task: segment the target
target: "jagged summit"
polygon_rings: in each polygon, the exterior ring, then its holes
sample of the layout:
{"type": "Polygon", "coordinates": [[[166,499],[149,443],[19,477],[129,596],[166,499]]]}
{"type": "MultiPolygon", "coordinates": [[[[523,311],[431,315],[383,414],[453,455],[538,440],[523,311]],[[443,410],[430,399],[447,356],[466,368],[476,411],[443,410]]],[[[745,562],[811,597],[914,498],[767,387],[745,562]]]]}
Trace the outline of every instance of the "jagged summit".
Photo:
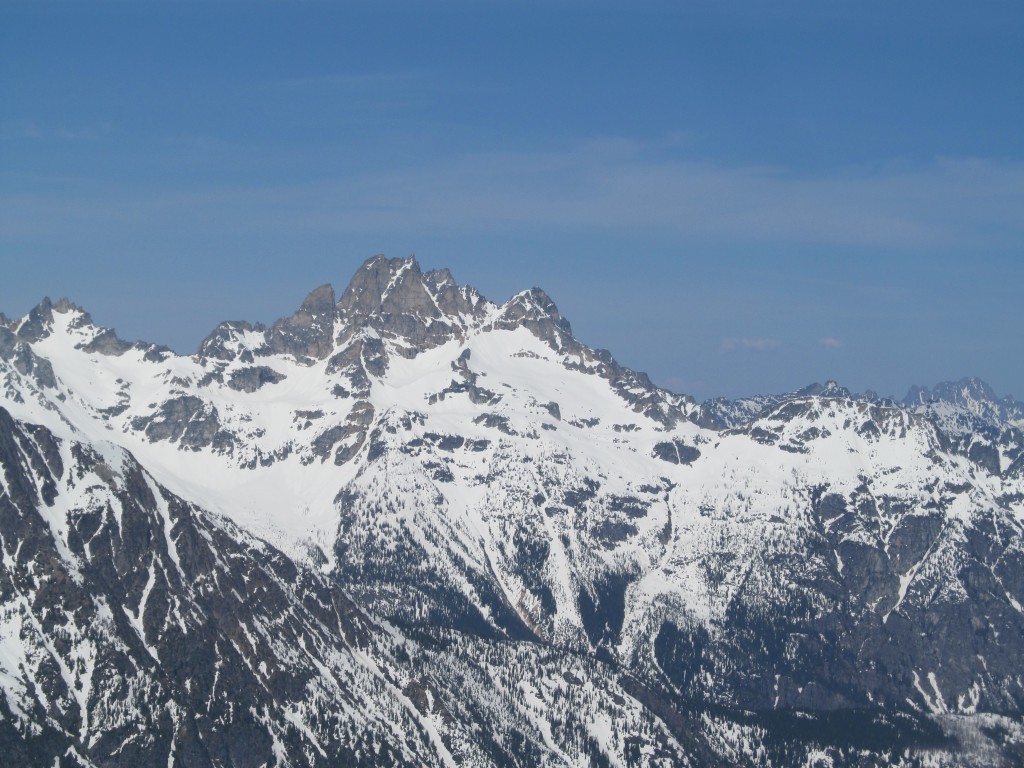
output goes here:
{"type": "Polygon", "coordinates": [[[398,342],[403,356],[412,356],[453,339],[463,339],[470,329],[477,327],[494,306],[471,287],[458,285],[447,268],[423,273],[415,257],[390,259],[377,255],[363,264],[356,272],[337,305],[338,317],[341,324],[339,339],[365,328],[371,328],[384,337],[398,342]]]}
{"type": "MultiPolygon", "coordinates": [[[[276,320],[270,327],[242,320],[222,321],[200,344],[193,358],[205,366],[213,366],[212,380],[223,380],[223,367],[235,363],[252,364],[258,359],[284,354],[304,366],[327,360],[331,371],[337,371],[357,361],[382,375],[393,355],[410,358],[452,341],[463,343],[474,333],[525,328],[565,358],[566,364],[595,373],[612,382],[621,395],[667,426],[685,418],[712,429],[733,429],[780,402],[797,397],[850,398],[883,404],[898,402],[869,391],[857,395],[831,379],[782,394],[763,394],[741,399],[710,398],[698,407],[689,395],[670,395],[654,386],[645,374],[620,367],[609,351],[589,348],[574,338],[570,323],[544,289],[534,287],[517,293],[500,305],[486,299],[474,286],[460,285],[446,267],[424,272],[414,256],[397,259],[378,254],[362,263],[339,296],[329,282],[310,291],[293,314],[276,320]]],[[[114,329],[96,325],[88,312],[65,297],[54,301],[45,296],[28,314],[18,320],[0,316],[5,348],[12,348],[17,341],[31,344],[47,337],[54,326],[54,314],[71,316],[67,327],[82,331],[76,345],[86,352],[117,356],[139,349],[151,360],[165,360],[174,353],[162,345],[121,340],[114,329]]],[[[997,395],[990,385],[976,376],[925,386],[913,386],[899,403],[907,407],[933,407],[940,403],[965,408],[979,418],[1024,422],[1024,403],[997,395]]],[[[251,386],[258,388],[274,378],[264,370],[251,386]]],[[[27,370],[30,355],[28,350],[19,353],[27,370]]]]}
{"type": "MultiPolygon", "coordinates": [[[[616,392],[636,409],[667,428],[690,417],[694,400],[688,396],[672,394],[655,387],[646,374],[620,366],[608,350],[592,349],[574,338],[571,326],[548,294],[537,286],[519,293],[500,305],[487,300],[472,286],[460,286],[446,268],[423,272],[415,257],[390,259],[380,254],[366,261],[357,271],[335,305],[331,285],[324,285],[309,294],[296,314],[275,322],[270,329],[238,321],[223,323],[199,346],[198,361],[222,366],[237,360],[250,364],[260,357],[287,354],[305,366],[327,359],[329,374],[341,373],[349,379],[344,391],[367,393],[371,376],[384,376],[393,357],[411,359],[450,342],[465,343],[475,334],[525,329],[560,356],[565,367],[595,374],[611,383],[616,392]]],[[[263,378],[252,385],[262,387],[263,378]]],[[[212,375],[223,378],[222,371],[212,375]]]]}
{"type": "Polygon", "coordinates": [[[708,399],[702,402],[691,419],[705,427],[715,429],[733,429],[750,422],[761,414],[785,401],[801,398],[819,397],[848,399],[858,397],[868,400],[878,399],[865,396],[855,396],[845,387],[830,379],[823,384],[816,382],[794,391],[780,394],[763,394],[732,400],[721,397],[708,399]]]}
{"type": "Polygon", "coordinates": [[[253,355],[288,354],[306,364],[325,359],[366,334],[393,342],[394,352],[408,358],[452,340],[464,340],[469,332],[490,328],[527,327],[546,339],[561,343],[571,337],[571,328],[550,298],[538,287],[518,294],[500,307],[483,297],[473,286],[460,286],[446,268],[423,272],[415,257],[389,258],[379,254],[363,263],[335,303],[334,288],[327,283],[311,292],[292,316],[276,321],[269,330],[258,324],[236,321],[222,323],[199,345],[197,357],[229,360],[234,346],[238,355],[245,351],[236,344],[244,333],[263,335],[262,343],[251,335],[243,346],[253,355]]]}
{"type": "Polygon", "coordinates": [[[935,401],[944,401],[962,405],[971,403],[986,402],[995,403],[1000,400],[990,385],[979,377],[964,377],[957,381],[946,381],[937,383],[931,388],[924,386],[912,386],[904,398],[903,402],[908,405],[917,405],[935,401]]]}
{"type": "MultiPolygon", "coordinates": [[[[142,433],[150,443],[168,443],[186,451],[213,450],[244,466],[281,461],[301,449],[302,460],[346,464],[367,448],[372,423],[395,403],[382,395],[424,376],[439,377],[435,389],[420,396],[430,404],[465,392],[472,403],[496,406],[510,395],[486,384],[477,369],[477,356],[500,355],[541,361],[545,379],[573,373],[613,396],[615,403],[657,430],[669,430],[693,417],[694,400],[656,388],[646,375],[619,365],[609,351],[590,348],[578,341],[551,297],[536,287],[518,293],[499,306],[469,286],[459,285],[446,268],[424,272],[415,258],[374,257],[362,264],[339,297],[329,283],[310,291],[295,312],[269,326],[236,319],[220,323],[192,356],[179,356],[163,347],[122,341],[113,330],[95,325],[87,313],[69,302],[45,300],[10,330],[0,327],[0,350],[22,375],[31,376],[41,390],[58,384],[47,360],[58,358],[76,361],[60,378],[77,382],[63,388],[89,391],[87,409],[110,424],[116,418],[122,430],[142,433]],[[264,400],[280,398],[296,409],[292,420],[270,419],[261,411],[264,400]],[[306,414],[325,414],[310,445],[296,435],[297,425],[315,424],[306,414]],[[95,382],[95,370],[111,368],[109,383],[95,382]]],[[[504,417],[490,411],[481,416],[488,424],[505,424],[504,417]]],[[[561,412],[553,391],[545,402],[545,412],[561,412]]],[[[423,403],[403,402],[401,408],[414,411],[423,403]]],[[[583,413],[581,424],[593,418],[583,413]]]]}
{"type": "Polygon", "coordinates": [[[317,316],[332,313],[335,302],[335,293],[332,285],[328,283],[320,286],[309,293],[301,305],[300,310],[305,312],[311,316],[317,316]]]}
{"type": "Polygon", "coordinates": [[[1017,401],[1011,396],[999,397],[988,383],[977,377],[964,377],[957,381],[943,381],[930,388],[925,386],[912,386],[902,402],[906,406],[932,411],[947,421],[956,417],[955,410],[960,409],[970,414],[972,418],[991,424],[1009,422],[1024,427],[1024,402],[1017,401]],[[947,413],[950,408],[954,409],[954,413],[947,413]]]}
{"type": "Polygon", "coordinates": [[[810,396],[831,397],[848,398],[852,397],[850,390],[842,386],[837,381],[829,379],[823,385],[816,382],[797,391],[794,396],[803,397],[810,396]]]}
{"type": "Polygon", "coordinates": [[[312,291],[303,302],[301,306],[291,317],[281,319],[275,322],[266,334],[266,346],[271,354],[290,354],[301,360],[321,360],[332,352],[335,321],[334,291],[332,285],[326,284],[312,291]]]}
{"type": "Polygon", "coordinates": [[[339,316],[357,325],[375,319],[407,316],[425,318],[456,320],[467,315],[473,315],[475,306],[485,301],[474,288],[458,286],[448,269],[434,270],[424,273],[415,257],[389,259],[381,254],[366,261],[356,272],[337,303],[339,316]]]}
{"type": "MultiPolygon", "coordinates": [[[[27,362],[35,356],[29,346],[48,338],[52,334],[57,323],[56,316],[67,318],[66,328],[85,331],[85,337],[79,339],[78,348],[90,353],[119,356],[130,350],[139,350],[148,361],[161,361],[174,353],[166,346],[140,341],[131,342],[121,339],[113,328],[97,326],[88,312],[67,298],[61,298],[54,302],[48,297],[44,297],[29,313],[19,320],[0,323],[0,346],[16,353],[26,366],[31,367],[27,362]]],[[[45,370],[45,360],[41,363],[45,370]]]]}
{"type": "Polygon", "coordinates": [[[33,342],[45,337],[49,332],[49,328],[53,320],[53,305],[49,297],[44,297],[18,324],[16,330],[18,338],[29,342],[33,342]]]}

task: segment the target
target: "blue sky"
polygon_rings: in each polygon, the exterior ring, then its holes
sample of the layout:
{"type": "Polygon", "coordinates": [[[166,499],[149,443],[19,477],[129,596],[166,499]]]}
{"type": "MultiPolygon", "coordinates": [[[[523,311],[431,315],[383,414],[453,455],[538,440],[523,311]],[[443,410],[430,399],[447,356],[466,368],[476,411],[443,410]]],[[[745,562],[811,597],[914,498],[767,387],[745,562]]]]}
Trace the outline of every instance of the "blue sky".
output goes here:
{"type": "Polygon", "coordinates": [[[20,316],[44,295],[67,295],[126,337],[159,341],[189,353],[220,319],[272,320],[293,310],[309,289],[329,280],[340,290],[365,257],[416,255],[425,268],[445,266],[496,301],[536,284],[551,294],[584,342],[605,348],[665,386],[701,397],[789,390],[832,377],[851,387],[901,395],[910,384],[980,374],[1000,392],[1024,397],[1024,342],[1020,307],[1024,270],[1024,6],[1021,2],[795,3],[433,2],[26,2],[11,0],[0,11],[0,311],[20,316]]]}

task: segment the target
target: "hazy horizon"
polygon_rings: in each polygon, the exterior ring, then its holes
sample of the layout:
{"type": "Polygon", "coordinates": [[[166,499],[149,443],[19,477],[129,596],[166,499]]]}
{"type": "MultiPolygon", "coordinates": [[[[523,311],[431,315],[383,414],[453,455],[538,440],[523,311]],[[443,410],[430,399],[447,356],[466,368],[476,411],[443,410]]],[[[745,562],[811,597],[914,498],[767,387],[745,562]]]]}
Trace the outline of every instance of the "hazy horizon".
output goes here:
{"type": "Polygon", "coordinates": [[[822,7],[812,3],[634,4],[392,3],[130,3],[9,2],[0,12],[0,312],[24,314],[43,296],[67,296],[125,337],[162,343],[187,354],[223,319],[270,322],[295,310],[308,290],[327,281],[340,291],[361,262],[372,255],[417,256],[424,269],[443,267],[496,302],[534,285],[550,293],[582,342],[604,348],[660,385],[701,398],[788,391],[831,378],[851,388],[901,396],[909,386],[978,375],[1002,395],[1024,396],[1024,335],[1020,331],[1020,289],[1024,279],[1024,101],[1013,97],[1024,74],[1024,6],[1002,1],[971,8],[955,3],[822,7]]]}
{"type": "MultiPolygon", "coordinates": [[[[75,301],[73,296],[44,296],[54,302],[64,297],[90,314],[98,325],[114,328],[124,340],[159,344],[170,348],[179,355],[192,355],[203,341],[219,322],[241,320],[254,324],[259,323],[269,327],[275,320],[286,317],[299,307],[303,297],[297,297],[291,308],[274,317],[225,317],[215,323],[192,343],[188,342],[173,344],[158,336],[148,337],[127,335],[119,329],[104,322],[93,314],[89,307],[75,301]]],[[[673,385],[673,379],[664,380],[652,374],[652,379],[655,384],[678,394],[692,395],[700,401],[718,397],[738,398],[766,394],[778,394],[797,390],[815,383],[822,383],[835,377],[827,376],[794,384],[783,389],[771,390],[767,389],[729,394],[691,391],[673,385]]],[[[731,352],[737,349],[751,351],[772,351],[778,344],[759,339],[739,338],[727,338],[722,341],[721,352],[731,352]]],[[[858,387],[850,386],[849,382],[839,380],[838,383],[857,393],[867,390],[873,390],[884,397],[903,398],[912,386],[923,386],[932,387],[941,381],[911,381],[900,391],[883,391],[869,385],[858,387]]],[[[1002,391],[990,381],[972,372],[963,372],[962,375],[948,377],[945,381],[957,381],[963,378],[977,376],[993,387],[1000,398],[1015,396],[1013,392],[1002,391]]],[[[346,279],[344,283],[328,282],[333,288],[338,300],[348,283],[346,279]]],[[[491,296],[481,290],[484,297],[500,305],[515,293],[500,297],[491,296]]],[[[574,335],[589,346],[601,347],[582,337],[573,324],[574,335]]],[[[832,343],[842,346],[838,340],[824,338],[822,346],[829,347],[832,343]]],[[[441,269],[441,265],[421,265],[422,270],[441,269]]],[[[31,307],[9,318],[17,319],[31,311],[31,307]]],[[[559,307],[561,313],[572,325],[572,319],[559,307]]],[[[621,363],[626,363],[615,350],[611,350],[621,363]]],[[[460,284],[473,285],[460,280],[458,275],[452,275],[460,284]]],[[[520,290],[525,290],[529,287],[544,287],[540,286],[525,286],[520,290]]],[[[650,371],[630,366],[649,374],[650,371]]],[[[559,304],[557,297],[551,296],[555,303],[559,304]]],[[[320,286],[311,286],[311,291],[320,286]]],[[[1,307],[0,312],[6,314],[1,307]]]]}

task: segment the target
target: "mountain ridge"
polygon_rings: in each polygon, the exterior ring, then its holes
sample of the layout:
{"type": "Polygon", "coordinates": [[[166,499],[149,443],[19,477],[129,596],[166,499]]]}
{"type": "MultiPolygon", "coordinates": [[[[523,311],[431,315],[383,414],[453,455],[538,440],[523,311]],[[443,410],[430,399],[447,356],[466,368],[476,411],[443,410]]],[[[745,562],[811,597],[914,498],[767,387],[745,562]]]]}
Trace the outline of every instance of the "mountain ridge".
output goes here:
{"type": "MultiPolygon", "coordinates": [[[[877,765],[896,761],[898,739],[909,738],[903,765],[924,765],[937,748],[949,765],[981,747],[988,765],[1010,765],[1024,743],[1024,685],[1016,662],[1024,653],[1024,436],[1011,410],[985,406],[989,390],[937,387],[938,395],[909,403],[852,393],[831,380],[784,395],[702,403],[655,387],[646,376],[581,343],[546,292],[531,288],[495,305],[439,269],[423,273],[415,260],[375,258],[363,265],[339,298],[328,284],[311,291],[295,313],[268,326],[233,320],[219,325],[188,357],[145,342],[124,343],[69,301],[46,302],[0,329],[0,427],[20,446],[44,439],[98,454],[125,452],[165,496],[230,533],[219,543],[261,573],[267,564],[249,541],[263,541],[291,572],[343,593],[377,635],[399,636],[436,671],[452,668],[479,681],[525,657],[544,671],[522,679],[536,697],[572,696],[551,678],[561,668],[587,690],[613,690],[626,704],[590,714],[644,724],[644,743],[628,746],[619,727],[577,723],[558,740],[555,721],[531,715],[520,738],[533,763],[563,764],[604,753],[623,763],[636,747],[675,763],[782,765],[810,758],[817,742],[793,724],[804,714],[820,724],[862,712],[865,743],[844,735],[825,750],[835,765],[853,765],[866,742],[877,765]],[[476,668],[467,648],[503,659],[496,667],[476,668]],[[763,730],[772,717],[788,718],[784,738],[763,730]],[[909,717],[902,737],[882,721],[909,717]],[[593,660],[585,674],[569,658],[593,660]]],[[[492,749],[471,734],[473,722],[510,735],[483,689],[462,700],[436,678],[430,692],[388,698],[428,740],[407,752],[389,736],[395,754],[470,755],[469,765],[515,764],[506,747],[492,749]]],[[[84,571],[95,558],[60,531],[92,537],[96,503],[68,486],[69,479],[19,447],[5,468],[4,490],[22,481],[43,488],[21,505],[19,521],[41,516],[33,530],[84,571]]],[[[311,712],[293,734],[280,709],[269,730],[298,740],[286,750],[289,764],[325,764],[311,712]]],[[[137,623],[148,576],[139,573],[119,589],[137,623]]],[[[5,696],[27,697],[27,673],[1,660],[5,696]]],[[[33,609],[14,599],[5,610],[38,617],[61,606],[42,592],[33,609]]],[[[160,587],[183,605],[200,599],[170,576],[160,587]]],[[[320,609],[297,596],[280,598],[297,621],[320,609]]],[[[83,465],[98,489],[120,481],[95,462],[83,465]]],[[[396,671],[405,664],[379,640],[374,663],[396,671]]],[[[136,481],[131,503],[162,515],[136,481]]],[[[5,574],[18,547],[4,538],[5,574]]],[[[176,738],[173,726],[160,726],[164,747],[176,738]]],[[[345,704],[342,715],[358,718],[359,706],[345,704]]],[[[98,620],[82,613],[80,633],[98,620]]],[[[64,657],[42,643],[39,656],[64,657]]],[[[90,741],[69,737],[83,755],[90,741]]]]}
{"type": "MultiPolygon", "coordinates": [[[[547,321],[572,338],[572,327],[543,289],[535,287],[517,293],[501,304],[492,303],[471,286],[459,286],[446,267],[423,273],[416,258],[389,258],[379,253],[362,264],[339,298],[330,282],[311,290],[294,313],[267,324],[245,320],[223,320],[200,342],[193,356],[201,358],[223,355],[224,334],[240,331],[271,334],[264,354],[293,354],[299,359],[319,357],[327,352],[304,353],[287,340],[299,329],[312,334],[314,350],[325,335],[322,325],[327,315],[340,324],[353,326],[355,330],[380,323],[397,336],[415,326],[409,320],[418,316],[450,321],[461,321],[464,332],[467,317],[480,318],[480,307],[503,310],[496,322],[512,326],[518,321],[539,326],[547,321]],[[400,330],[395,323],[408,323],[400,330]]],[[[960,379],[942,381],[932,385],[912,384],[902,399],[891,396],[881,397],[871,390],[856,395],[832,379],[780,394],[765,393],[733,399],[716,396],[707,397],[701,404],[751,403],[762,400],[774,402],[802,394],[827,394],[831,387],[851,398],[895,400],[909,406],[941,401],[959,404],[987,403],[1009,409],[1011,413],[1024,413],[1024,402],[1016,401],[1011,394],[999,398],[988,383],[976,376],[965,376],[960,379]]],[[[21,319],[4,319],[0,326],[10,327],[20,338],[35,341],[45,332],[43,325],[53,312],[79,312],[81,325],[95,325],[89,313],[66,297],[54,302],[46,296],[21,319]]],[[[95,350],[115,355],[134,347],[177,355],[164,345],[144,340],[128,341],[119,338],[115,329],[96,325],[95,350]]],[[[693,400],[691,396],[651,384],[645,372],[631,371],[657,389],[693,400]]],[[[410,340],[421,345],[430,344],[418,329],[410,340]]],[[[610,357],[611,352],[595,348],[590,351],[610,357]]]]}

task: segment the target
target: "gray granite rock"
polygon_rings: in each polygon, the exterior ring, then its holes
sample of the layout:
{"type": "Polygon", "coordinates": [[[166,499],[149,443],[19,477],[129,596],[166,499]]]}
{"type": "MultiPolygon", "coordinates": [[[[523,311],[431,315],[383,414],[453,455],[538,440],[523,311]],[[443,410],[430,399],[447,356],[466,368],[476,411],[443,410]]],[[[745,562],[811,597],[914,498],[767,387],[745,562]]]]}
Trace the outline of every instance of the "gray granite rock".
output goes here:
{"type": "Polygon", "coordinates": [[[21,339],[17,335],[7,328],[0,327],[0,359],[9,361],[17,372],[33,381],[40,388],[56,388],[56,380],[50,361],[35,354],[30,345],[21,339]]]}
{"type": "Polygon", "coordinates": [[[311,292],[303,302],[300,308],[290,317],[279,320],[267,331],[266,338],[267,347],[272,354],[291,354],[301,362],[309,362],[324,359],[330,355],[333,350],[335,313],[333,288],[328,283],[311,292]]]}
{"type": "Polygon", "coordinates": [[[230,347],[231,343],[242,334],[256,330],[265,330],[260,326],[254,326],[245,321],[225,321],[218,325],[200,344],[196,354],[198,358],[216,360],[228,362],[234,359],[235,354],[230,347]]]}
{"type": "Polygon", "coordinates": [[[227,380],[227,386],[237,391],[251,393],[258,390],[267,384],[275,384],[285,379],[285,375],[279,373],[267,366],[250,366],[232,371],[227,380]]]}
{"type": "Polygon", "coordinates": [[[48,336],[53,322],[53,306],[50,299],[46,297],[33,308],[17,329],[17,337],[31,344],[48,336]]]}
{"type": "Polygon", "coordinates": [[[218,452],[232,452],[236,438],[221,429],[216,407],[194,395],[184,395],[164,401],[153,414],[132,419],[132,428],[144,432],[151,442],[167,441],[177,442],[180,448],[194,450],[211,447],[218,452]]]}

